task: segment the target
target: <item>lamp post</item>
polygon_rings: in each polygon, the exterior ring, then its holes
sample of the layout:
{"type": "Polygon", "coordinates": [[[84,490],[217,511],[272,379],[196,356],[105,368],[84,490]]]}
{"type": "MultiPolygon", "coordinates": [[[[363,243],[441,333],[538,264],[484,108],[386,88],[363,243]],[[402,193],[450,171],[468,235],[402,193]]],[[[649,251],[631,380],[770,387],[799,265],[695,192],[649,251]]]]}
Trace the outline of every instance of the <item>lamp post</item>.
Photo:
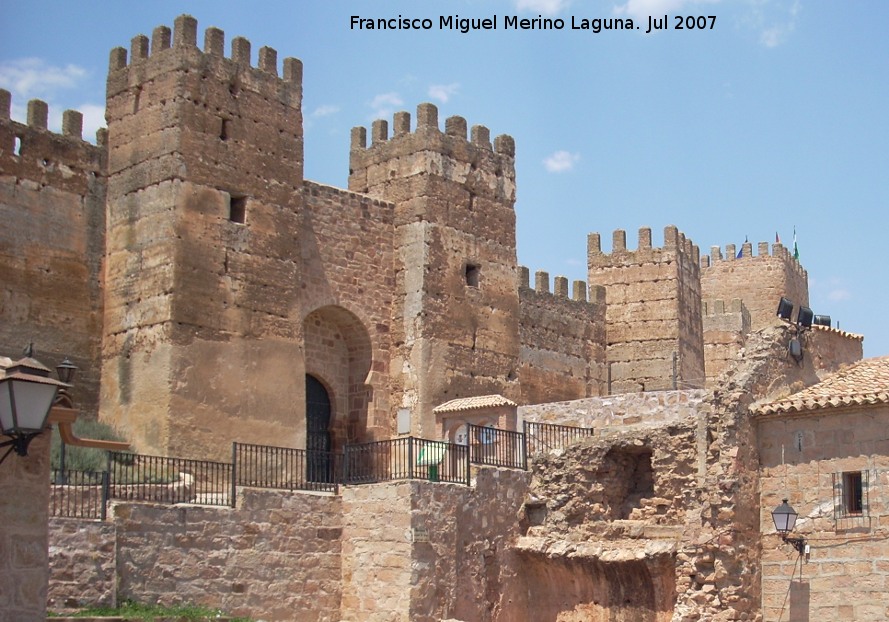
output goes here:
{"type": "Polygon", "coordinates": [[[44,431],[49,412],[60,389],[68,387],[67,383],[49,378],[51,370],[38,361],[30,357],[26,357],[17,361],[6,370],[5,374],[0,380],[0,432],[11,439],[0,443],[0,447],[10,447],[0,459],[1,464],[13,450],[20,456],[26,456],[30,442],[44,431]]]}
{"type": "Polygon", "coordinates": [[[777,532],[781,535],[784,542],[792,545],[800,555],[804,554],[806,546],[806,539],[801,537],[798,538],[787,536],[793,529],[799,514],[788,504],[786,497],[779,506],[772,511],[772,517],[777,532]]]}

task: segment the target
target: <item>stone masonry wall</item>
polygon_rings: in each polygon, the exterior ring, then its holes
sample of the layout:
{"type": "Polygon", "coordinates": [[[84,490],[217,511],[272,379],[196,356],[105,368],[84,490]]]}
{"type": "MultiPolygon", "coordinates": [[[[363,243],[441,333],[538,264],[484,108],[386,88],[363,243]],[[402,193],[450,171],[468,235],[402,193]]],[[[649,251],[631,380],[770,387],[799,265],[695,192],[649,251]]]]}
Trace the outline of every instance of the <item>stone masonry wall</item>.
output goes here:
{"type": "MultiPolygon", "coordinates": [[[[11,453],[0,465],[0,562],[0,620],[9,621],[27,620],[41,621],[46,619],[46,603],[48,584],[47,561],[48,538],[47,529],[50,473],[50,434],[44,433],[32,440],[26,458],[11,453]]],[[[0,441],[9,440],[4,436],[0,435],[0,441]]]]}
{"type": "Polygon", "coordinates": [[[623,393],[643,390],[661,390],[673,388],[673,372],[675,364],[677,388],[695,388],[704,386],[704,365],[698,249],[672,225],[664,229],[664,247],[652,247],[650,228],[640,228],[638,248],[634,251],[627,250],[625,231],[614,231],[611,254],[602,253],[599,233],[591,233],[588,237],[588,281],[590,285],[604,286],[606,291],[607,357],[611,372],[611,393],[623,393]]]}
{"type": "Polygon", "coordinates": [[[889,427],[889,406],[852,409],[829,409],[802,416],[779,415],[759,416],[762,551],[762,594],[764,622],[784,620],[851,620],[866,622],[889,619],[889,604],[885,598],[889,587],[889,442],[886,432],[889,427]],[[799,515],[793,535],[806,537],[811,553],[802,560],[791,546],[782,542],[775,531],[770,512],[786,498],[799,515]],[[844,472],[863,472],[863,512],[837,517],[834,512],[843,508],[842,479],[844,472]]]}
{"type": "Polygon", "coordinates": [[[102,314],[102,295],[105,210],[105,132],[99,134],[99,147],[82,140],[82,114],[69,110],[64,112],[62,134],[48,132],[48,108],[44,102],[35,99],[28,103],[28,124],[23,124],[10,120],[11,95],[0,88],[0,222],[0,276],[0,352],[16,360],[30,341],[34,343],[38,358],[51,367],[68,357],[80,368],[72,395],[89,416],[95,417],[98,409],[99,360],[102,314]]]}
{"type": "Polygon", "coordinates": [[[706,386],[711,389],[719,376],[733,365],[741,353],[743,345],[750,330],[750,315],[742,301],[736,298],[729,302],[721,300],[704,300],[703,307],[704,354],[706,376],[706,386]]]}
{"type": "MultiPolygon", "coordinates": [[[[340,621],[342,505],[339,496],[246,489],[240,489],[237,509],[202,506],[168,506],[131,503],[114,505],[112,513],[116,536],[117,593],[119,598],[168,604],[189,603],[222,609],[228,613],[271,621],[340,621]]],[[[54,574],[69,572],[71,568],[64,566],[53,570],[54,574]]],[[[77,594],[64,596],[56,592],[56,598],[63,602],[77,594]]],[[[88,541],[80,546],[91,547],[88,541]]]]}
{"type": "Polygon", "coordinates": [[[593,288],[591,299],[587,300],[586,282],[575,281],[573,296],[569,299],[567,278],[556,276],[554,291],[550,293],[548,273],[536,272],[535,289],[529,288],[527,268],[519,267],[519,295],[520,303],[519,338],[521,343],[519,376],[522,403],[533,404],[601,395],[604,391],[605,351],[605,293],[602,287],[593,288]]]}
{"type": "MultiPolygon", "coordinates": [[[[390,438],[395,429],[390,394],[390,361],[392,354],[391,318],[395,287],[393,208],[391,203],[306,181],[303,189],[306,211],[302,232],[302,257],[305,280],[300,286],[300,304],[303,320],[312,313],[335,325],[342,334],[348,358],[338,365],[348,376],[345,384],[334,387],[347,403],[347,410],[333,415],[343,426],[352,428],[351,442],[390,438]]],[[[315,359],[306,353],[306,371],[311,374],[315,359]]],[[[308,324],[304,324],[304,339],[309,340],[308,324]]]]}
{"type": "Polygon", "coordinates": [[[113,607],[117,605],[117,582],[115,549],[116,545],[116,528],[115,523],[65,518],[49,518],[49,562],[50,578],[47,602],[48,609],[55,612],[87,606],[113,607]]]}
{"type": "Polygon", "coordinates": [[[428,542],[414,542],[412,558],[411,622],[437,622],[448,619],[482,622],[512,622],[511,608],[506,599],[507,586],[516,578],[511,546],[520,532],[521,510],[530,477],[526,471],[482,467],[474,471],[473,487],[414,482],[411,522],[415,532],[421,530],[428,535],[428,542]]]}

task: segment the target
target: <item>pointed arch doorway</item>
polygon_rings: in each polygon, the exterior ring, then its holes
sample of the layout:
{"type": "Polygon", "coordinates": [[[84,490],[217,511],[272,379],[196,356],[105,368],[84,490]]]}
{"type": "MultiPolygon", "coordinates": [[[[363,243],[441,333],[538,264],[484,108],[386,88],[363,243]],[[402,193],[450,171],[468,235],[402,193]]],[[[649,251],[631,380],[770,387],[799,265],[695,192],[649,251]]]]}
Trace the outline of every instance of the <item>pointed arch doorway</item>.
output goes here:
{"type": "Polygon", "coordinates": [[[323,482],[333,482],[332,447],[332,441],[330,429],[331,419],[331,402],[329,394],[324,385],[315,377],[307,373],[305,377],[306,387],[306,421],[307,477],[308,481],[323,482]]]}

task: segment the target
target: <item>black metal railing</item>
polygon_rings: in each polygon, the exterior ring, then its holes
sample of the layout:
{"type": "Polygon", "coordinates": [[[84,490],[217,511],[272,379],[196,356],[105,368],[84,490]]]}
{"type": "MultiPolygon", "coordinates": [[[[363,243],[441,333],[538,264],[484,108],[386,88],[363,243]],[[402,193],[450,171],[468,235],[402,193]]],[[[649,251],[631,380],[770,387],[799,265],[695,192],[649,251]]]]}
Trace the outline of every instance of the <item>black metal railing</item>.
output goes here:
{"type": "Polygon", "coordinates": [[[107,472],[53,471],[50,516],[104,519],[108,500],[118,500],[234,506],[238,486],[288,490],[305,490],[337,493],[339,484],[354,485],[413,479],[470,485],[470,464],[509,468],[528,469],[527,458],[537,452],[565,447],[593,434],[593,429],[525,421],[523,432],[473,425],[468,425],[468,445],[410,437],[344,446],[343,453],[338,453],[238,443],[232,443],[232,463],[144,455],[109,451],[107,472]]]}
{"type": "Polygon", "coordinates": [[[501,467],[526,469],[525,438],[524,433],[490,427],[469,425],[468,434],[470,461],[475,464],[501,467]]]}
{"type": "Polygon", "coordinates": [[[104,520],[106,516],[109,480],[107,472],[95,472],[53,469],[51,474],[50,501],[49,516],[60,517],[104,520]]]}
{"type": "Polygon", "coordinates": [[[343,453],[342,476],[342,484],[360,484],[409,479],[426,479],[430,481],[469,484],[469,471],[467,447],[447,442],[410,437],[401,438],[346,446],[343,453]]]}
{"type": "Polygon", "coordinates": [[[200,460],[142,455],[119,452],[109,452],[108,469],[110,475],[109,498],[114,499],[163,503],[189,503],[207,505],[232,505],[234,501],[232,494],[232,464],[200,460]]]}
{"type": "Polygon", "coordinates": [[[273,489],[336,492],[340,478],[339,469],[341,458],[335,453],[281,447],[236,443],[233,444],[234,485],[273,489]]]}
{"type": "Polygon", "coordinates": [[[525,437],[526,455],[531,456],[537,453],[547,451],[564,448],[571,444],[594,434],[594,428],[579,427],[526,421],[523,428],[525,437]]]}

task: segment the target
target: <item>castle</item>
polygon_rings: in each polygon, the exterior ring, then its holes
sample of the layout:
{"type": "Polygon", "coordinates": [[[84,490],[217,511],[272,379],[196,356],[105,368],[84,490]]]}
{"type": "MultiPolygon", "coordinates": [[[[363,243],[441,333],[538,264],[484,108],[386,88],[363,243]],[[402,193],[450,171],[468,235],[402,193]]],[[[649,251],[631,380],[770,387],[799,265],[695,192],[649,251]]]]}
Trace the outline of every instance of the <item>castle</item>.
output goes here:
{"type": "MultiPolygon", "coordinates": [[[[759,516],[735,508],[756,496],[756,482],[737,467],[756,463],[753,425],[740,414],[750,401],[718,397],[734,368],[755,350],[751,336],[779,329],[774,310],[781,296],[808,306],[807,273],[781,244],[713,247],[707,256],[674,226],[665,227],[660,247],[644,227],[632,251],[622,230],[613,233],[610,252],[604,252],[598,232],[588,235],[587,282],[534,273],[516,263],[514,139],[454,116],[441,122],[432,103],[395,116],[351,131],[348,190],[311,182],[303,177],[302,63],[264,46],[253,67],[250,41],[236,36],[226,57],[223,31],[209,27],[199,50],[196,19],[183,16],[109,55],[106,121],[95,146],[82,140],[80,114],[66,110],[61,136],[47,131],[47,104],[30,101],[27,125],[10,120],[10,93],[0,90],[0,188],[2,289],[0,352],[13,353],[32,340],[46,359],[69,357],[83,370],[75,390],[75,401],[125,434],[140,453],[216,459],[230,455],[232,441],[336,451],[347,445],[402,436],[455,440],[462,424],[490,422],[486,409],[456,417],[439,407],[455,399],[489,396],[488,406],[518,405],[523,418],[545,420],[564,403],[584,403],[592,418],[557,421],[610,427],[616,395],[634,395],[632,409],[656,399],[642,436],[629,418],[614,428],[616,455],[600,439],[592,450],[596,460],[613,461],[612,473],[689,468],[689,487],[673,489],[674,501],[654,483],[639,511],[608,514],[601,520],[665,524],[682,514],[673,537],[688,540],[689,516],[706,489],[714,521],[743,521],[746,535],[715,552],[710,545],[667,569],[667,549],[646,552],[643,562],[620,561],[654,590],[644,604],[662,621],[674,614],[670,591],[705,590],[726,577],[681,583],[681,572],[745,556],[758,545],[759,516]],[[669,459],[671,436],[688,440],[695,454],[669,459]],[[728,495],[720,478],[733,478],[736,496],[728,495]]],[[[801,372],[771,369],[769,383],[754,374],[745,386],[763,396],[804,376],[805,384],[861,357],[861,336],[815,326],[801,372]]],[[[525,503],[523,523],[505,527],[484,555],[533,558],[521,586],[544,574],[554,587],[573,572],[574,556],[563,557],[557,572],[540,560],[556,555],[533,531],[553,522],[525,503]],[[507,552],[505,531],[524,529],[524,539],[507,552]]],[[[405,495],[421,505],[439,494],[415,483],[400,485],[393,506],[405,495]]],[[[517,604],[533,600],[484,563],[492,591],[501,582],[517,604]]],[[[756,586],[745,582],[734,619],[748,619],[756,586]]],[[[341,518],[368,493],[354,491],[335,508],[318,509],[341,518]]],[[[652,526],[643,534],[622,523],[607,538],[660,538],[652,526]]],[[[523,499],[489,493],[514,516],[523,499]]],[[[355,600],[350,619],[361,619],[373,606],[355,600]]],[[[530,484],[516,476],[515,486],[544,489],[543,480],[530,484]]],[[[415,543],[408,562],[429,554],[415,543]]],[[[579,587],[578,602],[598,598],[579,587]]],[[[356,585],[362,564],[357,556],[352,562],[356,585]]],[[[501,620],[517,611],[501,604],[501,620]]],[[[382,508],[371,518],[386,521],[382,508]]]]}
{"type": "Polygon", "coordinates": [[[107,91],[107,132],[101,130],[96,147],[81,140],[79,113],[66,110],[62,136],[48,133],[46,104],[30,101],[27,126],[9,120],[10,94],[0,94],[4,180],[4,300],[0,344],[7,353],[34,339],[45,356],[70,356],[83,371],[78,400],[150,453],[210,457],[234,440],[305,447],[306,377],[316,379],[330,400],[329,446],[388,438],[399,432],[432,439],[446,434],[432,409],[454,398],[498,394],[521,405],[635,391],[702,387],[718,375],[742,345],[746,334],[770,324],[780,296],[808,305],[807,274],[782,245],[735,248],[705,256],[674,226],[665,228],[663,247],[653,246],[651,230],[640,230],[637,250],[628,250],[624,231],[614,232],[611,253],[602,253],[599,234],[589,235],[588,284],[564,279],[537,272],[531,289],[528,271],[515,260],[515,141],[452,116],[441,127],[434,105],[420,104],[414,124],[408,112],[395,114],[391,135],[385,119],[352,131],[348,191],[303,179],[302,66],[296,58],[284,58],[280,74],[276,50],[264,47],[251,67],[251,42],[236,37],[226,58],[223,32],[211,27],[198,50],[196,20],[181,16],[172,32],[166,26],[111,52],[107,91]],[[398,411],[409,411],[410,427],[397,430],[398,411]]]}

